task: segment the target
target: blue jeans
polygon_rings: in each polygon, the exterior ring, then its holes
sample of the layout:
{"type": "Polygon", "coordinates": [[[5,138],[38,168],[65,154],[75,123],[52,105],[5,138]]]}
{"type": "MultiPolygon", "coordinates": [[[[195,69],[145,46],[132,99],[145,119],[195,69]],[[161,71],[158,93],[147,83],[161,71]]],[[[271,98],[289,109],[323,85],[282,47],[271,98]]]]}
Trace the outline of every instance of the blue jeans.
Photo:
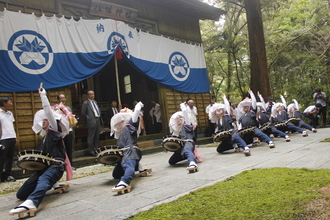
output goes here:
{"type": "Polygon", "coordinates": [[[318,124],[318,118],[312,114],[303,113],[304,116],[310,119],[310,121],[309,125],[313,127],[316,127],[318,124]]]}
{"type": "Polygon", "coordinates": [[[237,134],[235,134],[232,138],[233,143],[238,144],[236,145],[244,150],[245,147],[247,147],[247,145],[243,139],[237,134]]]}
{"type": "Polygon", "coordinates": [[[254,135],[260,139],[262,141],[267,143],[268,144],[272,141],[269,136],[262,132],[260,129],[256,128],[254,132],[254,135]]]}
{"type": "Polygon", "coordinates": [[[304,131],[302,129],[296,126],[292,125],[287,125],[288,130],[295,132],[303,133],[302,132],[304,131]]]}
{"type": "Polygon", "coordinates": [[[64,171],[62,171],[54,169],[48,169],[42,173],[38,172],[32,175],[22,186],[18,191],[16,195],[18,199],[23,200],[32,200],[35,206],[37,207],[39,206],[47,191],[51,189],[54,184],[61,179],[62,176],[64,171]]]}
{"type": "Polygon", "coordinates": [[[133,177],[135,172],[135,168],[137,167],[137,160],[128,160],[121,165],[121,163],[117,163],[117,164],[113,171],[113,176],[115,179],[119,179],[129,185],[133,177]]]}
{"type": "Polygon", "coordinates": [[[298,125],[302,128],[305,128],[309,130],[312,130],[313,128],[313,127],[305,123],[301,123],[298,125]]]}
{"type": "Polygon", "coordinates": [[[236,145],[244,150],[247,145],[245,141],[237,134],[235,134],[230,138],[232,139],[228,138],[220,143],[216,149],[218,153],[221,153],[228,150],[233,149],[233,144],[238,144],[236,145]]]}
{"type": "Polygon", "coordinates": [[[176,151],[170,158],[169,160],[169,164],[171,165],[175,165],[176,163],[186,159],[187,159],[189,164],[191,161],[195,161],[195,156],[194,156],[192,148],[184,148],[182,153],[181,155],[181,150],[176,151]]]}
{"type": "Polygon", "coordinates": [[[279,130],[278,130],[274,127],[272,127],[272,132],[276,138],[277,137],[279,136],[285,138],[286,136],[287,135],[283,132],[279,130]]]}

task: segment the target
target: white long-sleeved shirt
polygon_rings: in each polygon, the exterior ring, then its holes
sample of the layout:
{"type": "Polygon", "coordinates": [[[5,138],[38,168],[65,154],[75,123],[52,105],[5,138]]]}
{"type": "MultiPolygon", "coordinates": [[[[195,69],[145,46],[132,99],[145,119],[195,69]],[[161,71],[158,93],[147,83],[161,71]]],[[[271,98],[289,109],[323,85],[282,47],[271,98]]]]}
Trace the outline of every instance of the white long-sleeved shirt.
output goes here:
{"type": "Polygon", "coordinates": [[[7,139],[16,138],[16,134],[13,123],[15,120],[11,111],[4,111],[4,110],[0,108],[0,121],[2,132],[2,136],[1,134],[0,140],[7,139]]]}

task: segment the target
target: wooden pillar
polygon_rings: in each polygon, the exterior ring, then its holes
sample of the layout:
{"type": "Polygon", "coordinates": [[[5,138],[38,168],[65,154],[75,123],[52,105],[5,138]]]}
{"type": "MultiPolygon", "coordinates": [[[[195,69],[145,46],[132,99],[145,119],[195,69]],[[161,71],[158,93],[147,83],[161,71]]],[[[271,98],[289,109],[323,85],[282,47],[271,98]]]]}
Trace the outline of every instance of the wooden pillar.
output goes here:
{"type": "Polygon", "coordinates": [[[263,28],[261,12],[260,0],[245,0],[245,5],[247,18],[249,41],[250,54],[251,78],[251,88],[256,95],[258,90],[262,94],[265,100],[267,100],[267,97],[271,95],[271,91],[270,87],[268,71],[265,43],[263,28]]]}

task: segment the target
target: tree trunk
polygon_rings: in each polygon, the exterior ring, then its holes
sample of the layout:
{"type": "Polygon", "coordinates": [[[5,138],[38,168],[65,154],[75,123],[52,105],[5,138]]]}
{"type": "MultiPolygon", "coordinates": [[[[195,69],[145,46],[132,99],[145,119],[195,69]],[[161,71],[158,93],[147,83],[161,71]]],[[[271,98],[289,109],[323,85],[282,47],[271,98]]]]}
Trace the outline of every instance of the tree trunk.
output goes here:
{"type": "Polygon", "coordinates": [[[227,84],[226,92],[225,93],[229,101],[231,96],[230,94],[231,90],[231,81],[233,70],[232,64],[233,66],[232,60],[233,62],[232,56],[232,52],[231,54],[232,49],[230,48],[227,53],[228,63],[227,80],[226,78],[227,84]]]}
{"type": "Polygon", "coordinates": [[[262,94],[265,100],[267,100],[267,97],[271,95],[268,71],[267,66],[267,62],[265,44],[261,12],[260,0],[245,0],[245,5],[247,18],[248,28],[249,41],[250,55],[251,77],[251,88],[254,93],[258,91],[262,94]]]}

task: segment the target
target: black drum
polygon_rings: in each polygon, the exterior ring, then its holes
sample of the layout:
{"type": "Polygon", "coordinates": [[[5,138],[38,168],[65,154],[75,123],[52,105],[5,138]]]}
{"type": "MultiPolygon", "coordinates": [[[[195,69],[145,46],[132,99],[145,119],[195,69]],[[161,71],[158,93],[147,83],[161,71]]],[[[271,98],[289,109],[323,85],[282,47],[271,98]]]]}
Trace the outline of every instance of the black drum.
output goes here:
{"type": "Polygon", "coordinates": [[[172,135],[168,135],[164,137],[163,136],[162,147],[167,151],[169,151],[174,152],[181,149],[184,145],[184,141],[180,138],[177,136],[172,135]]]}
{"type": "Polygon", "coordinates": [[[221,142],[231,137],[232,130],[222,130],[224,131],[220,131],[214,134],[213,137],[213,141],[216,142],[221,142]]]}
{"type": "Polygon", "coordinates": [[[290,120],[289,118],[287,122],[290,122],[296,126],[298,126],[301,119],[299,118],[290,118],[290,120]]]}
{"type": "Polygon", "coordinates": [[[287,123],[285,122],[281,122],[283,123],[277,123],[274,125],[276,129],[281,131],[284,132],[287,130],[287,123]]]}
{"type": "Polygon", "coordinates": [[[256,127],[252,126],[254,127],[248,127],[238,130],[238,134],[242,137],[247,135],[251,135],[254,134],[254,131],[256,127]]]}
{"type": "Polygon", "coordinates": [[[271,128],[270,126],[271,124],[272,123],[268,122],[264,124],[259,128],[262,132],[263,132],[271,128]]]}
{"type": "Polygon", "coordinates": [[[120,149],[116,146],[108,145],[110,146],[107,146],[101,147],[97,149],[97,158],[98,162],[107,165],[112,165],[117,163],[121,161],[123,153],[123,149],[120,149]]]}
{"type": "Polygon", "coordinates": [[[254,133],[254,131],[256,127],[248,127],[238,130],[238,133],[242,139],[247,143],[245,144],[249,144],[253,143],[254,133]]]}
{"type": "Polygon", "coordinates": [[[272,135],[272,132],[271,123],[269,122],[265,123],[259,128],[263,133],[264,133],[269,136],[271,133],[272,135]]]}
{"type": "Polygon", "coordinates": [[[35,171],[39,171],[44,169],[51,165],[54,162],[56,162],[53,158],[49,157],[49,155],[42,152],[43,151],[35,150],[24,150],[26,151],[19,152],[17,164],[17,166],[25,170],[35,171]]]}

